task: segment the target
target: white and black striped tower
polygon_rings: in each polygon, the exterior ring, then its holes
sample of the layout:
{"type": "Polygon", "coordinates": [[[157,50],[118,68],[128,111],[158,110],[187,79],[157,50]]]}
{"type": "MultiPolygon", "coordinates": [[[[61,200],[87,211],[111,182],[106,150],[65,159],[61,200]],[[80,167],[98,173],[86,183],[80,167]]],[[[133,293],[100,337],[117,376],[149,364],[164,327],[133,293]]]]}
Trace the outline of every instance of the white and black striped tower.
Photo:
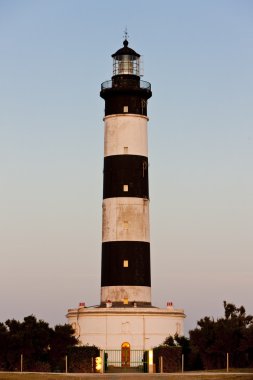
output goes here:
{"type": "MultiPolygon", "coordinates": [[[[78,308],[68,310],[67,319],[74,329],[76,336],[83,345],[95,345],[104,350],[121,349],[121,359],[114,366],[126,366],[126,357],[131,358],[130,350],[146,350],[159,345],[170,335],[183,335],[183,323],[185,316],[183,309],[174,309],[172,302],[167,302],[167,308],[163,309],[153,306],[151,300],[150,244],[149,225],[149,193],[148,170],[148,132],[147,101],[152,95],[150,83],[140,80],[140,55],[128,46],[126,37],[122,48],[112,55],[113,59],[113,75],[111,80],[102,83],[100,95],[105,101],[104,132],[104,166],[103,199],[102,252],[101,299],[98,306],[86,307],[84,303],[80,303],[78,308]]],[[[108,360],[112,359],[109,353],[108,360]]]]}
{"type": "Polygon", "coordinates": [[[125,38],[122,48],[112,55],[113,61],[113,75],[110,81],[102,82],[100,95],[105,101],[104,132],[104,167],[103,192],[102,260],[101,287],[101,307],[109,302],[116,307],[123,305],[142,307],[151,305],[150,243],[149,224],[149,191],[148,172],[147,101],[152,95],[150,83],[140,80],[140,55],[128,46],[128,42],[125,38]]]}

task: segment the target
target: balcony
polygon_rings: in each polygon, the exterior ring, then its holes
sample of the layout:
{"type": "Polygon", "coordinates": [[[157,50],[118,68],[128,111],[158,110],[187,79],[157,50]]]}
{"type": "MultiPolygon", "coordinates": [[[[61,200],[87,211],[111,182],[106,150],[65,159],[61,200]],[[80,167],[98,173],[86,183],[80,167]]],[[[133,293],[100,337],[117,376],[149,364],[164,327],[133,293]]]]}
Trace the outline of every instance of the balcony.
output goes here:
{"type": "MultiPolygon", "coordinates": [[[[133,86],[131,82],[129,82],[129,79],[125,79],[127,80],[116,81],[118,82],[116,83],[111,80],[106,81],[101,84],[101,91],[114,88],[125,88],[130,87],[128,88],[133,88],[133,86]]],[[[150,83],[146,81],[140,80],[138,84],[137,88],[144,90],[151,91],[151,85],[150,83]]],[[[134,87],[136,88],[136,82],[134,87]]]]}

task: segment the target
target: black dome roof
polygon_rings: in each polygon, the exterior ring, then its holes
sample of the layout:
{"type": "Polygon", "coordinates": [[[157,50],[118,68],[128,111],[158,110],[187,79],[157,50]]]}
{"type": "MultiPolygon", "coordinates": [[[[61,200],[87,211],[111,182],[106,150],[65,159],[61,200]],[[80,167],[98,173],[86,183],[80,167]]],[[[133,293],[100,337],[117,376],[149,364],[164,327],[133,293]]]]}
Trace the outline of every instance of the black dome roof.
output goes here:
{"type": "Polygon", "coordinates": [[[131,55],[136,57],[140,57],[141,56],[132,49],[128,47],[128,41],[125,39],[123,43],[124,47],[120,49],[113,54],[112,53],[112,57],[115,57],[121,55],[131,55]]]}

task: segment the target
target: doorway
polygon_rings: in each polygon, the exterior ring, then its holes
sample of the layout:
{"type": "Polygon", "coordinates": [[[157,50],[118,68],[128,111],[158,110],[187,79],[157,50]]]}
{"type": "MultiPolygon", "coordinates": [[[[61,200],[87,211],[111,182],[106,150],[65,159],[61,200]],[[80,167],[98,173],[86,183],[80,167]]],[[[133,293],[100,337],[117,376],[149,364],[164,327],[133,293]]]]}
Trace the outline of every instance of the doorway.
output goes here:
{"type": "Polygon", "coordinates": [[[123,342],[121,346],[121,366],[124,367],[130,367],[130,344],[127,342],[123,342]]]}

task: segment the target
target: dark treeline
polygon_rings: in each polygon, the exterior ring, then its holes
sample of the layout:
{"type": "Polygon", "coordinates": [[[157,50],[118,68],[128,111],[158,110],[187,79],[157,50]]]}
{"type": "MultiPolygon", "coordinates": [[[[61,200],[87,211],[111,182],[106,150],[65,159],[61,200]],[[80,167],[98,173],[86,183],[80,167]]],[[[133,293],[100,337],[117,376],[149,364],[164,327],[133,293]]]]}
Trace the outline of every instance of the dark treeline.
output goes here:
{"type": "Polygon", "coordinates": [[[59,371],[64,372],[65,368],[65,359],[67,354],[69,361],[69,370],[74,372],[79,369],[81,360],[83,364],[82,372],[92,371],[91,364],[91,357],[97,356],[99,350],[94,347],[76,347],[78,342],[73,334],[74,332],[71,326],[67,324],[62,325],[58,325],[53,328],[49,327],[49,324],[31,315],[24,318],[23,323],[13,319],[0,324],[0,370],[16,371],[21,369],[21,354],[23,362],[23,371],[44,371],[48,372],[55,371],[59,371]],[[85,359],[88,359],[88,369],[86,363],[85,359]]]}
{"type": "Polygon", "coordinates": [[[167,338],[162,346],[176,346],[181,347],[184,358],[185,370],[205,370],[226,368],[227,362],[227,352],[229,355],[229,367],[234,368],[253,367],[253,316],[247,315],[244,306],[238,308],[233,304],[224,301],[224,317],[215,320],[207,316],[201,319],[197,323],[197,327],[189,332],[189,338],[176,336],[167,338]]]}
{"type": "MultiPolygon", "coordinates": [[[[215,320],[207,316],[199,320],[195,329],[189,332],[189,338],[182,336],[168,337],[164,343],[154,349],[154,357],[157,370],[159,366],[159,357],[164,356],[164,371],[177,371],[181,366],[181,355],[184,354],[184,370],[205,370],[226,368],[227,353],[229,353],[229,368],[253,367],[253,316],[247,315],[244,307],[237,307],[233,304],[224,301],[224,317],[215,320]]],[[[67,324],[63,325],[58,325],[53,328],[49,327],[49,324],[32,316],[25,317],[23,323],[12,319],[0,324],[0,370],[16,371],[21,369],[21,354],[23,358],[23,371],[56,371],[65,372],[65,358],[68,357],[68,372],[94,372],[94,358],[99,355],[99,349],[94,346],[79,346],[71,326],[67,324]]]]}

